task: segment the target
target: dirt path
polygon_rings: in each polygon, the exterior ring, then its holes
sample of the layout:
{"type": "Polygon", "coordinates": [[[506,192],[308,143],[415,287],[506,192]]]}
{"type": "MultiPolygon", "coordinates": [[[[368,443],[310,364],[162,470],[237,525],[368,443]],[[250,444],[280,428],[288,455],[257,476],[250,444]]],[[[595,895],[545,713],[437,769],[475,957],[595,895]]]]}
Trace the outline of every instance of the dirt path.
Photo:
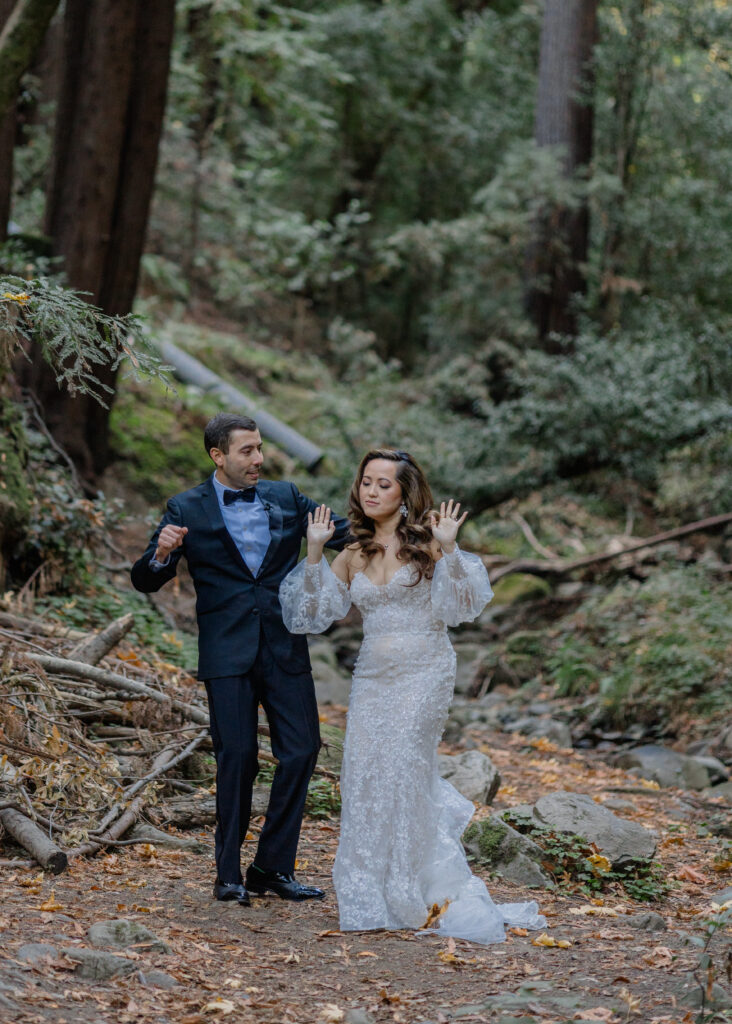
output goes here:
{"type": "MultiPolygon", "coordinates": [[[[692,1024],[699,1012],[682,1003],[684,981],[698,961],[699,950],[684,943],[683,933],[700,935],[712,912],[711,897],[731,884],[730,874],[714,870],[720,841],[704,832],[706,809],[686,793],[646,789],[625,773],[594,762],[587,755],[513,737],[495,736],[490,752],[504,775],[497,810],[561,788],[589,793],[601,801],[619,792],[631,805],[622,815],[657,829],[660,859],[674,887],[666,900],[652,906],[633,902],[619,887],[594,904],[581,892],[534,893],[549,923],[548,935],[571,942],[567,949],[533,945],[536,936],[509,933],[505,944],[484,947],[406,932],[341,934],[329,876],[337,841],[337,821],[305,821],[298,873],[329,890],[322,904],[291,905],[272,897],[257,899],[249,910],[211,900],[212,854],[131,846],[75,865],[64,876],[42,878],[36,870],[2,867],[0,1021],[17,1024],[100,1024],[150,1022],[185,1024],[222,1019],[263,1024],[326,1022],[492,1022],[639,1021],[657,1024],[692,1024]],[[73,949],[91,947],[86,930],[96,922],[120,917],[143,923],[168,944],[172,952],[117,951],[133,963],[130,975],[103,981],[82,980],[74,971],[73,949]],[[630,925],[630,916],[649,909],[661,914],[666,930],[646,931],[630,925]],[[29,963],[23,945],[45,942],[53,947],[45,958],[29,963]],[[156,969],[178,983],[171,989],[152,987],[150,973],[156,969]]],[[[498,903],[528,898],[525,890],[484,876],[498,903]]],[[[717,936],[713,949],[718,982],[724,983],[722,959],[731,946],[729,934],[717,936]]],[[[195,835],[212,850],[210,829],[195,835]]],[[[732,1020],[732,1013],[719,1013],[714,1020],[732,1020]]]]}

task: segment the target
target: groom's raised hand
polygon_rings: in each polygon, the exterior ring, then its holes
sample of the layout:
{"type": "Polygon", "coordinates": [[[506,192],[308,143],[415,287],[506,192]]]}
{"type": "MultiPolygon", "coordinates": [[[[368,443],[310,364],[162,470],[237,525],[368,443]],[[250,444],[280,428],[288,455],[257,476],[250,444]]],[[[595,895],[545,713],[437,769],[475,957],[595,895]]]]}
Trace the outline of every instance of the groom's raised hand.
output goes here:
{"type": "Polygon", "coordinates": [[[171,552],[182,545],[184,538],[188,531],[188,527],[181,527],[170,524],[166,524],[162,529],[158,538],[154,559],[159,562],[165,562],[171,552]]]}

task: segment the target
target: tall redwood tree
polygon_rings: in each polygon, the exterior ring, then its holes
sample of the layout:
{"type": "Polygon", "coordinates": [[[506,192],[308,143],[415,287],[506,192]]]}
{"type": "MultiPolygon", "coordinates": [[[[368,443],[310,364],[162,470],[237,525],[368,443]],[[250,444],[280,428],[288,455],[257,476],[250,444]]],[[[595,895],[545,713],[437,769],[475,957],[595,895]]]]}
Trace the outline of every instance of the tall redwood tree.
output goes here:
{"type": "MultiPolygon", "coordinates": [[[[593,148],[593,52],[596,36],[598,0],[546,0],[542,24],[538,89],[535,123],[535,138],[538,145],[560,147],[563,155],[564,172],[569,178],[590,164],[593,148]]],[[[537,222],[528,257],[527,305],[541,340],[551,346],[547,339],[552,332],[571,336],[577,331],[573,297],[584,292],[586,285],[584,270],[588,247],[589,215],[586,203],[571,209],[559,207],[550,210],[537,222]]]]}
{"type": "MultiPolygon", "coordinates": [[[[176,0],[66,0],[64,22],[64,57],[57,112],[52,169],[47,197],[45,231],[52,240],[54,254],[61,256],[69,287],[89,293],[89,300],[108,314],[123,315],[132,310],[155,176],[166,97],[176,0]]],[[[90,483],[108,464],[108,411],[86,396],[73,397],[58,387],[50,369],[40,361],[24,375],[43,406],[49,427],[74,460],[90,483]]],[[[114,391],[116,372],[105,368],[97,375],[114,391]]]]}

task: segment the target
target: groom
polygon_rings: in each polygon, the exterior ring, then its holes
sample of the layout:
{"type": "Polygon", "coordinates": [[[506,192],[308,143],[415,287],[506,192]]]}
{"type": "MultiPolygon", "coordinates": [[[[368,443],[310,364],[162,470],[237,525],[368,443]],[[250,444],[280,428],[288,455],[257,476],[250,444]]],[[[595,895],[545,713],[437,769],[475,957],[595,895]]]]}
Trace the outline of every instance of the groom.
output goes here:
{"type": "MultiPolygon", "coordinates": [[[[168,500],[166,511],[146,550],[130,571],[134,587],[141,592],[155,592],[175,576],[179,559],[185,555],[196,591],[199,634],[198,678],[205,681],[210,715],[210,728],[217,765],[216,899],[250,905],[249,894],[270,891],[289,901],[323,897],[323,890],[298,883],[294,877],[295,858],[308,784],[320,747],[319,720],[306,638],[289,633],[283,623],[278,595],[279,583],[296,564],[310,513],[318,507],[291,483],[259,480],[263,459],[261,438],[255,422],[247,417],[220,413],[205,426],[204,443],[216,469],[205,482],[168,500]],[[278,761],[256,855],[242,880],[239,853],[250,819],[253,784],[258,771],[258,704],[262,704],[269,723],[272,750],[278,761]]],[[[348,521],[336,517],[336,530],[329,547],[343,548],[348,534],[348,521]]]]}

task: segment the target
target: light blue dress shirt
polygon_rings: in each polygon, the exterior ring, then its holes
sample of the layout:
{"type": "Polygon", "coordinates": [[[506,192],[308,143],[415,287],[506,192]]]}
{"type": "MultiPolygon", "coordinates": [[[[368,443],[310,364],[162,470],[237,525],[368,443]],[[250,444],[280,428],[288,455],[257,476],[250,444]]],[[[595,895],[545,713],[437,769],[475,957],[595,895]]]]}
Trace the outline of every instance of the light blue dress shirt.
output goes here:
{"type": "Polygon", "coordinates": [[[252,502],[237,501],[228,505],[224,505],[223,494],[228,488],[218,480],[214,472],[212,480],[215,489],[224,523],[248,567],[254,576],[258,574],[271,540],[271,535],[268,514],[258,494],[252,502]]]}

